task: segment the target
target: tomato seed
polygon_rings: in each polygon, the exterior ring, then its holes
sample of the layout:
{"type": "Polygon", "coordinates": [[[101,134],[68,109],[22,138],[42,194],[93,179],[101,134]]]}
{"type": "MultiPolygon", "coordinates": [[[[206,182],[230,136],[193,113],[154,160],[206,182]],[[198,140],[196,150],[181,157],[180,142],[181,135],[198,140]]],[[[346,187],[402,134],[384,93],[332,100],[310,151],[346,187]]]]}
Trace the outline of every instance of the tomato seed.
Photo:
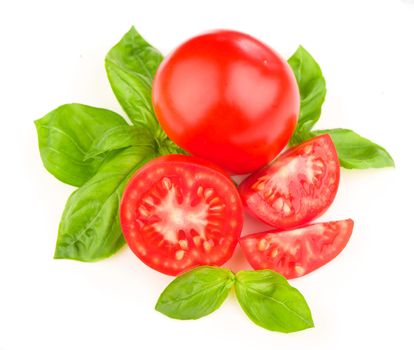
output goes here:
{"type": "Polygon", "coordinates": [[[143,202],[151,206],[155,206],[153,205],[155,204],[153,198],[149,196],[147,197],[144,199],[143,198],[143,202]]]}
{"type": "Polygon", "coordinates": [[[323,168],[324,166],[323,162],[319,160],[315,160],[317,161],[314,161],[314,165],[318,167],[323,168]]]}
{"type": "Polygon", "coordinates": [[[183,250],[187,250],[188,248],[188,241],[186,240],[179,240],[178,243],[183,250]]]}
{"type": "Polygon", "coordinates": [[[295,272],[299,275],[303,275],[305,271],[303,267],[299,266],[295,266],[295,272]]]}
{"type": "Polygon", "coordinates": [[[286,215],[289,215],[291,212],[291,208],[286,204],[288,203],[284,203],[283,209],[283,213],[286,215]]]}
{"type": "Polygon", "coordinates": [[[185,252],[184,250],[180,250],[176,252],[175,256],[177,260],[182,260],[184,256],[185,252]]]}
{"type": "Polygon", "coordinates": [[[274,258],[279,254],[279,250],[277,249],[273,249],[271,253],[271,257],[274,258]]]}
{"type": "Polygon", "coordinates": [[[212,249],[212,244],[209,242],[212,240],[207,241],[203,242],[203,247],[207,252],[210,251],[211,247],[212,249]]]}
{"type": "Polygon", "coordinates": [[[217,204],[221,202],[219,197],[214,197],[209,203],[211,206],[215,204],[217,204]]]}
{"type": "Polygon", "coordinates": [[[277,210],[281,210],[282,209],[284,204],[284,200],[280,197],[275,201],[274,205],[277,210]]]}
{"type": "Polygon", "coordinates": [[[209,188],[207,188],[204,192],[204,198],[207,199],[214,193],[213,189],[209,188]]]}
{"type": "Polygon", "coordinates": [[[270,245],[268,241],[264,238],[260,240],[258,244],[258,250],[263,251],[269,248],[269,244],[270,245]]]}
{"type": "Polygon", "coordinates": [[[251,188],[254,190],[261,191],[265,188],[265,183],[263,181],[259,181],[254,184],[253,184],[251,188]]]}
{"type": "Polygon", "coordinates": [[[204,190],[202,186],[199,186],[197,189],[197,194],[200,198],[201,197],[203,193],[203,189],[204,190]]]}
{"type": "Polygon", "coordinates": [[[197,247],[200,246],[201,240],[200,236],[195,236],[194,238],[193,236],[193,241],[194,243],[197,247]]]}
{"type": "Polygon", "coordinates": [[[225,208],[225,204],[221,204],[223,205],[218,205],[211,207],[209,207],[209,210],[212,211],[220,211],[225,208]]]}
{"type": "Polygon", "coordinates": [[[304,149],[304,153],[306,154],[310,154],[312,151],[312,147],[311,145],[307,145],[304,149]]]}
{"type": "Polygon", "coordinates": [[[165,176],[162,180],[162,183],[164,187],[168,190],[170,190],[172,188],[172,184],[170,179],[166,177],[165,176]]]}
{"type": "Polygon", "coordinates": [[[138,210],[141,215],[146,217],[150,215],[149,210],[148,212],[147,208],[142,205],[141,205],[138,210]]]}

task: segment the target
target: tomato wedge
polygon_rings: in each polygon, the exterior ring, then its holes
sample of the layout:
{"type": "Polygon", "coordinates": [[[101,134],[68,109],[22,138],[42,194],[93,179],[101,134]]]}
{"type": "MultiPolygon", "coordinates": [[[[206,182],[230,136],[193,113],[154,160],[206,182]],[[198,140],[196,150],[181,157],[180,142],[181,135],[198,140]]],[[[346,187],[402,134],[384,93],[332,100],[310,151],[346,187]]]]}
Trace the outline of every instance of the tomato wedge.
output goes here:
{"type": "Polygon", "coordinates": [[[125,190],[120,207],[120,218],[122,230],[130,249],[146,264],[156,270],[169,275],[176,275],[185,270],[201,265],[222,265],[231,257],[241,232],[243,221],[241,201],[235,186],[229,177],[215,166],[196,158],[182,155],[168,155],[149,162],[132,177],[125,190]]]}
{"type": "Polygon", "coordinates": [[[290,149],[277,158],[274,162],[245,179],[241,184],[239,190],[242,200],[249,212],[259,219],[270,225],[280,229],[292,228],[306,224],[324,213],[333,201],[338,188],[340,176],[339,162],[335,147],[329,135],[321,135],[290,149]]]}
{"type": "Polygon", "coordinates": [[[309,273],[329,262],[337,256],[345,247],[352,233],[354,222],[350,219],[346,220],[313,224],[287,231],[271,231],[253,234],[245,236],[240,239],[240,244],[245,255],[251,266],[255,269],[271,269],[280,273],[289,279],[299,277],[309,273]]]}

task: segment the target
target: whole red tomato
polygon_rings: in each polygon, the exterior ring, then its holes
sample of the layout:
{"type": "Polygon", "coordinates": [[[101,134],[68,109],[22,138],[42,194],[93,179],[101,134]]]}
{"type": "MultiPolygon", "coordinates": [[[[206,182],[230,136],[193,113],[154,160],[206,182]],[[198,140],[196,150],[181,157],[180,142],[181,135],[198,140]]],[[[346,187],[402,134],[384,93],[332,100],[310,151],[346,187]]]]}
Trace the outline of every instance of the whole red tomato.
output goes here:
{"type": "Polygon", "coordinates": [[[158,69],[153,85],[153,103],[158,120],[169,137],[180,146],[192,154],[212,161],[232,173],[241,174],[254,171],[268,163],[284,148],[293,132],[297,121],[300,103],[300,96],[294,75],[286,61],[270,48],[254,38],[240,32],[220,30],[195,37],[187,41],[166,57],[158,69]]]}

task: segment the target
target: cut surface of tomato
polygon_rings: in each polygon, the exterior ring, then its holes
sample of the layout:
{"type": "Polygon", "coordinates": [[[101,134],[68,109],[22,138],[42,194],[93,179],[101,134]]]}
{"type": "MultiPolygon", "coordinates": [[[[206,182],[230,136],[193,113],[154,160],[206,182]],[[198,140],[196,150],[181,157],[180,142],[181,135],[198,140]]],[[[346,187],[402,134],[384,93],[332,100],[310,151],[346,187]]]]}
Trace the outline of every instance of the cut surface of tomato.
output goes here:
{"type": "Polygon", "coordinates": [[[299,277],[309,273],[329,262],[337,256],[345,247],[352,233],[354,223],[351,219],[345,220],[313,224],[287,231],[271,231],[253,234],[245,236],[240,239],[240,244],[245,255],[251,266],[255,269],[271,269],[280,273],[289,279],[299,277]]]}
{"type": "Polygon", "coordinates": [[[338,189],[340,174],[340,166],[335,147],[329,135],[321,135],[288,150],[277,158],[274,162],[245,179],[240,186],[239,191],[243,202],[251,214],[268,224],[279,229],[283,229],[301,226],[311,221],[324,213],[333,201],[338,189]]]}
{"type": "Polygon", "coordinates": [[[120,218],[122,230],[130,248],[143,262],[152,268],[166,274],[175,275],[185,270],[201,265],[222,265],[231,257],[241,232],[243,221],[241,201],[236,188],[229,177],[215,167],[199,159],[182,155],[168,155],[149,162],[132,177],[125,190],[120,207],[120,218]]]}

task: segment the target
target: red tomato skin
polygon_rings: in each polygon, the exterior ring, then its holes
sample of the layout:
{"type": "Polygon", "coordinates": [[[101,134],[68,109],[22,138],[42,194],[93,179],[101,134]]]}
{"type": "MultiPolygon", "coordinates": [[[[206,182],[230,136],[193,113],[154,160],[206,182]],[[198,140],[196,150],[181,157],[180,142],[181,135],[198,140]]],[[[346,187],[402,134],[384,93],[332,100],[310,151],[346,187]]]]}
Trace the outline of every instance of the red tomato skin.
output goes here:
{"type": "MultiPolygon", "coordinates": [[[[243,180],[239,187],[239,192],[244,206],[251,215],[257,219],[269,225],[282,230],[302,226],[323,215],[328,209],[332,203],[337,193],[340,179],[340,166],[335,147],[329,135],[320,135],[304,142],[301,144],[289,149],[277,157],[274,161],[243,180]],[[275,214],[274,208],[257,195],[257,191],[253,188],[258,179],[272,172],[275,167],[283,160],[294,155],[311,143],[316,144],[320,143],[326,150],[322,152],[329,152],[327,162],[330,162],[330,170],[325,176],[323,180],[322,188],[324,195],[319,195],[319,204],[307,207],[303,203],[303,199],[299,195],[294,202],[300,203],[301,207],[307,209],[300,215],[292,213],[291,217],[287,219],[275,214]],[[252,199],[255,195],[257,199],[252,199]]],[[[313,196],[317,199],[318,195],[313,196]]]]}
{"type": "MultiPolygon", "coordinates": [[[[167,275],[175,276],[181,273],[198,266],[205,265],[221,266],[230,259],[238,242],[243,225],[242,204],[236,188],[228,174],[216,165],[203,159],[179,154],[169,154],[171,155],[162,156],[152,160],[139,169],[131,178],[126,187],[121,200],[120,211],[120,219],[121,227],[128,245],[137,257],[145,264],[151,268],[167,275]],[[145,193],[149,188],[143,183],[152,177],[147,175],[159,165],[166,167],[170,164],[171,166],[182,165],[186,165],[193,169],[205,168],[214,173],[214,176],[235,191],[233,191],[235,202],[232,204],[238,209],[234,219],[236,225],[231,228],[233,236],[231,243],[227,245],[227,249],[219,258],[211,259],[206,263],[203,259],[208,258],[208,254],[198,254],[199,261],[194,259],[195,254],[190,254],[192,260],[186,266],[178,264],[177,268],[166,267],[156,263],[141,254],[139,247],[145,245],[145,240],[136,233],[132,233],[128,210],[130,198],[138,197],[140,193],[145,193]],[[137,184],[141,184],[141,189],[137,189],[137,184]]],[[[182,263],[186,263],[185,258],[182,263]]]]}
{"type": "Polygon", "coordinates": [[[240,238],[240,245],[245,256],[250,264],[255,270],[270,269],[280,273],[288,279],[298,278],[316,270],[331,261],[340,254],[347,244],[353,232],[354,222],[351,218],[346,220],[336,221],[306,225],[301,227],[286,231],[282,231],[274,230],[246,235],[240,238]],[[315,227],[319,227],[329,233],[329,230],[336,231],[337,235],[323,239],[315,237],[305,242],[306,231],[315,227]],[[280,237],[279,244],[269,245],[270,254],[258,249],[251,249],[253,243],[256,247],[260,247],[262,238],[271,241],[272,237],[280,237]],[[284,261],[281,266],[277,266],[275,260],[276,257],[272,257],[272,253],[276,248],[281,258],[279,261],[284,261]],[[302,237],[291,235],[291,231],[303,230],[305,233],[302,237]],[[300,247],[295,251],[295,256],[291,256],[285,252],[292,248],[300,247]],[[309,247],[320,250],[320,253],[309,253],[309,247]],[[301,270],[295,267],[299,266],[301,270]],[[332,242],[332,246],[328,245],[332,242]],[[319,248],[315,248],[318,244],[319,248]]]}
{"type": "Polygon", "coordinates": [[[181,45],[161,62],[153,83],[153,102],[155,113],[161,125],[167,134],[173,141],[193,155],[212,161],[233,174],[242,174],[254,171],[268,163],[285,147],[293,132],[297,122],[300,104],[299,92],[294,75],[286,61],[270,48],[252,37],[239,32],[224,30],[220,30],[194,37],[181,45]]]}

